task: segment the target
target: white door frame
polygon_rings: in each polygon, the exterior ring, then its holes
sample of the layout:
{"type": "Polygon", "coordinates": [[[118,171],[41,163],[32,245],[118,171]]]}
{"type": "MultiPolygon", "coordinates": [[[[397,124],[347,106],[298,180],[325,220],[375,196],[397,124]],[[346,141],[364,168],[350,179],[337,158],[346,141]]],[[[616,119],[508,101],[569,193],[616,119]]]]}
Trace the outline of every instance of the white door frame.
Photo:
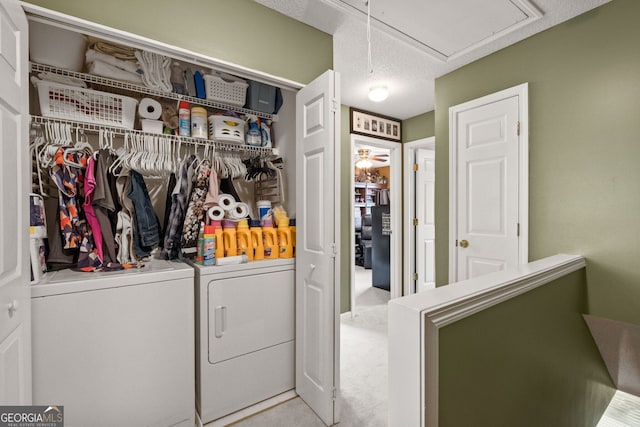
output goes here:
{"type": "Polygon", "coordinates": [[[351,134],[350,165],[350,213],[349,217],[350,243],[350,274],[351,314],[355,315],[355,271],[354,267],[355,251],[354,214],[355,204],[354,200],[355,196],[355,179],[353,169],[353,159],[357,152],[356,145],[363,144],[379,148],[389,149],[390,153],[390,206],[391,222],[390,251],[391,255],[390,264],[390,299],[402,297],[402,270],[401,266],[402,254],[402,202],[401,198],[402,192],[401,156],[402,144],[385,140],[355,134],[351,134]]]}
{"type": "Polygon", "coordinates": [[[528,189],[529,165],[528,104],[528,82],[454,106],[449,108],[449,250],[449,283],[457,282],[457,252],[455,242],[457,233],[458,203],[458,172],[457,168],[458,142],[457,132],[458,120],[458,113],[511,97],[518,96],[518,110],[520,127],[519,142],[519,180],[518,187],[519,199],[518,203],[520,231],[518,263],[523,264],[528,263],[528,217],[529,211],[528,202],[529,198],[528,189]]]}
{"type": "Polygon", "coordinates": [[[416,230],[412,223],[415,216],[415,174],[411,165],[415,162],[415,154],[418,149],[433,149],[435,152],[435,136],[403,143],[403,170],[404,218],[403,236],[404,256],[403,260],[404,272],[404,278],[403,295],[409,295],[415,293],[415,282],[412,275],[415,271],[415,248],[416,230]]]}

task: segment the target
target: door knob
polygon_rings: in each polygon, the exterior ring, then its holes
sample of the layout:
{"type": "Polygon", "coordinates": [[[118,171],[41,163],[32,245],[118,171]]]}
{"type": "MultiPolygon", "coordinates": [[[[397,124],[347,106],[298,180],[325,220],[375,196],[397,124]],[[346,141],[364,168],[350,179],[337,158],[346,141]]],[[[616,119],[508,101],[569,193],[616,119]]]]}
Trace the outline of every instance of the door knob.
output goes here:
{"type": "Polygon", "coordinates": [[[9,317],[12,318],[15,312],[18,310],[19,304],[17,300],[15,300],[8,304],[7,306],[9,317]]]}
{"type": "Polygon", "coordinates": [[[469,246],[469,242],[466,240],[461,240],[459,243],[462,248],[467,248],[469,246]]]}

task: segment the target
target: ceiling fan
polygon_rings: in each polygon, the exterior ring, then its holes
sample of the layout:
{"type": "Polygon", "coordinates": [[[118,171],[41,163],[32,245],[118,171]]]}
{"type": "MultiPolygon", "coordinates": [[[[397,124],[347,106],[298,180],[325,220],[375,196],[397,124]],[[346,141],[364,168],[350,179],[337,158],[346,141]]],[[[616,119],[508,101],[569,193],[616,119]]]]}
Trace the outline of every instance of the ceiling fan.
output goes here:
{"type": "Polygon", "coordinates": [[[359,149],[355,166],[361,169],[366,168],[373,166],[373,161],[381,162],[385,162],[389,160],[389,154],[372,154],[370,149],[359,149]]]}

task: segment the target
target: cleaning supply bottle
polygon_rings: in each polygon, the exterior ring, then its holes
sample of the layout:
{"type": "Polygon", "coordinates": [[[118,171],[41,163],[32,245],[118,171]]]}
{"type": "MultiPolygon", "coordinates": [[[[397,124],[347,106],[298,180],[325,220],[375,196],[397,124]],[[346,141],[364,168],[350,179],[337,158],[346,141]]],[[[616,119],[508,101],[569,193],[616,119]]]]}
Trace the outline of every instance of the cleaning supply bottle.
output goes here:
{"type": "Polygon", "coordinates": [[[278,224],[277,231],[279,250],[279,258],[293,258],[293,249],[291,231],[288,218],[285,222],[285,220],[281,218],[278,224]]]}
{"type": "Polygon", "coordinates": [[[223,258],[225,255],[223,237],[222,224],[220,220],[212,220],[211,225],[213,228],[216,239],[216,243],[215,256],[216,260],[223,258]]]}
{"type": "Polygon", "coordinates": [[[258,214],[261,226],[273,226],[272,217],[271,201],[267,200],[259,200],[255,203],[258,209],[258,214]]]}
{"type": "Polygon", "coordinates": [[[237,251],[239,255],[246,255],[249,261],[253,261],[254,257],[254,253],[251,241],[251,233],[249,228],[247,219],[242,219],[238,221],[236,232],[237,240],[237,251]]]}
{"type": "Polygon", "coordinates": [[[264,260],[265,257],[265,253],[263,241],[263,235],[260,220],[252,220],[251,223],[250,233],[251,235],[251,244],[253,251],[254,256],[254,260],[264,260]]]}
{"type": "Polygon", "coordinates": [[[204,256],[204,230],[205,226],[203,221],[200,226],[199,231],[197,242],[197,251],[195,261],[196,263],[201,265],[203,264],[204,256]]]}
{"type": "Polygon", "coordinates": [[[273,146],[271,138],[271,132],[268,124],[267,123],[266,119],[261,119],[260,122],[260,126],[262,141],[262,146],[265,147],[271,148],[273,146]]]}
{"type": "Polygon", "coordinates": [[[291,231],[291,240],[293,248],[293,257],[297,256],[296,255],[296,222],[295,218],[289,220],[289,227],[291,231]]]}
{"type": "Polygon", "coordinates": [[[264,224],[262,228],[264,251],[264,259],[275,259],[279,258],[279,249],[277,241],[277,233],[273,226],[264,226],[264,224]]]}
{"type": "Polygon", "coordinates": [[[234,256],[238,256],[237,246],[236,227],[234,222],[230,220],[222,220],[222,230],[224,246],[224,257],[234,256]]]}
{"type": "Polygon", "coordinates": [[[203,255],[203,265],[207,266],[211,266],[215,265],[215,259],[216,239],[213,226],[209,225],[204,227],[204,237],[203,248],[204,246],[203,255]]]}
{"type": "Polygon", "coordinates": [[[262,135],[259,127],[258,118],[254,116],[248,116],[247,121],[249,127],[245,135],[245,144],[252,146],[258,146],[258,147],[262,145],[262,135]]]}
{"type": "Polygon", "coordinates": [[[190,119],[191,115],[190,103],[186,101],[179,101],[178,106],[178,115],[179,119],[178,134],[180,136],[185,136],[189,138],[191,129],[191,123],[190,119]]]}

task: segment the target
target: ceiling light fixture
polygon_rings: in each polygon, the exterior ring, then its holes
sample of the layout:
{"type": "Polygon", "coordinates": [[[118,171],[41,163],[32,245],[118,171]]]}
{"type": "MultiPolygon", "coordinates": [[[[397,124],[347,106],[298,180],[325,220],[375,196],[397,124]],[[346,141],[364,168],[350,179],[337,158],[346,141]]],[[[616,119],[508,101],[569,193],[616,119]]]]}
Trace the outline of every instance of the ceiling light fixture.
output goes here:
{"type": "Polygon", "coordinates": [[[369,168],[374,164],[368,159],[359,159],[355,164],[356,167],[360,169],[365,169],[369,168]]]}
{"type": "Polygon", "coordinates": [[[371,101],[376,102],[380,102],[384,100],[388,97],[389,93],[388,88],[385,86],[374,86],[369,89],[368,97],[371,101]]]}
{"type": "Polygon", "coordinates": [[[360,169],[365,169],[370,168],[373,164],[369,157],[370,151],[371,150],[365,149],[359,149],[358,152],[358,159],[355,164],[356,167],[360,169]]]}

